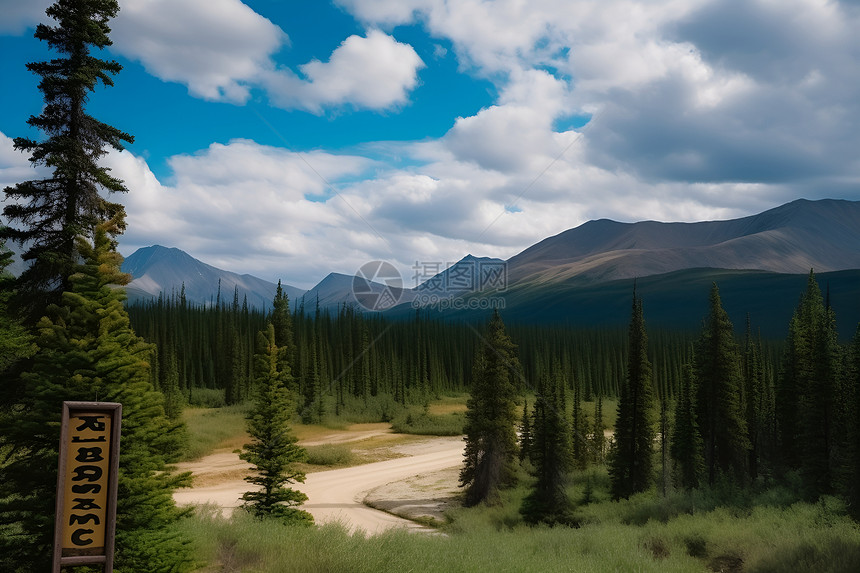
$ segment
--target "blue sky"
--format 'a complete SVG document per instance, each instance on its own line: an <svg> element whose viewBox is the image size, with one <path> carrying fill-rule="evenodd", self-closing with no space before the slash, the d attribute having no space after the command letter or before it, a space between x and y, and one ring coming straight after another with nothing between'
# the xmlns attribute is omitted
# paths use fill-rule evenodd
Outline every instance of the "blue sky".
<svg viewBox="0 0 860 573"><path fill-rule="evenodd" d="M124 65L114 87L93 93L88 110L95 116L135 135L135 143L104 160L128 185L129 228L119 244L124 255L149 244L175 246L210 264L308 288L332 271L352 274L367 260L391 260L407 278L414 263L453 262L466 255L509 257L542 239L592 219L688 221L746 216L800 197L860 199L860 5L857 1L793 0L351 0L294 2L221 0L120 0L121 14L112 22L114 46L104 54ZM35 79L23 65L51 55L31 34L49 1L0 0L0 78L0 186L36 176L22 155L12 150L10 138L30 134L24 121L42 106Z"/></svg>

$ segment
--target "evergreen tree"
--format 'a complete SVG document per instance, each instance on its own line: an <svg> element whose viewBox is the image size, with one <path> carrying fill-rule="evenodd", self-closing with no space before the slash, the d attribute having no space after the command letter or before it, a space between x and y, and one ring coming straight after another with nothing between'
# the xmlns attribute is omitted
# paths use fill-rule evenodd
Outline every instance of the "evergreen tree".
<svg viewBox="0 0 860 573"><path fill-rule="evenodd" d="M170 527L182 516L172 500L172 489L189 484L189 474L172 475L167 464L175 460L182 446L182 427L165 417L162 395L152 387L148 361L152 348L133 333L123 306L124 292L115 286L127 283L130 277L119 272L121 258L109 236L115 223L98 225L93 246L80 239L77 249L85 261L70 278L72 290L63 294L62 306L52 305L38 325L40 352L35 356L32 370L22 375L23 395L12 415L0 418L0 450L10 448L12 455L0 471L0 523L15 524L16 534L1 536L0 563L4 571L47 571L50 567L61 405L64 400L120 402L123 406L122 433L118 487L115 572L157 571L164 572L186 571L191 568L189 547Z"/></svg>
<svg viewBox="0 0 860 573"><path fill-rule="evenodd" d="M562 387L552 384L536 396L536 410L542 414L536 417L531 458L534 465L534 475L536 479L530 492L523 500L520 512L527 523L566 524L572 524L571 514L572 504L565 491L566 475L571 465L569 432L566 421L566 410L562 397Z"/></svg>
<svg viewBox="0 0 860 573"><path fill-rule="evenodd" d="M464 465L460 473L460 485L465 488L465 502L468 507L484 501L495 502L499 490L515 483L515 465L517 453L516 420L516 388L515 379L519 372L519 364L516 355L516 347L507 334L499 313L495 310L474 365L471 395L468 401L464 430L466 443Z"/></svg>
<svg viewBox="0 0 860 573"><path fill-rule="evenodd" d="M814 498L821 494L832 493L836 471L837 419L835 403L838 395L839 353L833 310L825 304L813 272L810 272L806 290L791 322L785 362L789 366L783 371L780 400L787 403L781 404L780 431L784 449L795 448L797 452L796 465L800 469L808 495ZM797 417L792 420L787 418L793 412Z"/></svg>
<svg viewBox="0 0 860 573"><path fill-rule="evenodd" d="M739 348L734 338L732 324L722 305L717 285L713 284L710 296L710 311L699 339L696 353L697 401L698 424L703 438L705 467L709 484L714 485L718 473L724 473L742 482L745 472L749 443L744 413L741 408L742 377Z"/></svg>
<svg viewBox="0 0 860 573"><path fill-rule="evenodd" d="M252 464L256 469L256 474L245 478L249 483L259 486L260 490L243 493L244 507L259 518L276 518L290 524L313 524L313 519L310 514L298 508L308 497L301 492L284 486L285 484L304 482L306 475L293 465L306 459L306 451L296 444L297 438L291 432L289 421L294 409L294 404L288 388L291 376L285 356L286 350L276 345L274 326L270 323L266 331L258 333L255 357L255 403L247 418L249 434L253 442L244 446L240 458Z"/></svg>
<svg viewBox="0 0 860 573"><path fill-rule="evenodd" d="M860 324L859 322L848 355L848 366L846 374L847 382L847 389L846 396L848 403L847 409L848 429L848 440L846 461L847 497L850 511L855 520L860 520Z"/></svg>
<svg viewBox="0 0 860 573"><path fill-rule="evenodd" d="M20 322L10 307L10 299L13 295L14 279L6 270L12 261L12 253L0 242L0 379L5 382L0 384L0 408L15 401L14 394L17 389L17 385L10 382L16 378L16 371L23 360L35 354L36 348L31 336L28 331Z"/></svg>
<svg viewBox="0 0 860 573"><path fill-rule="evenodd" d="M271 316L271 321L273 325L275 334L275 342L278 347L282 349L283 361L290 365L295 364L295 357L296 347L294 341L292 316L290 312L288 295L285 293L279 280L273 302L273 308Z"/></svg>
<svg viewBox="0 0 860 573"><path fill-rule="evenodd" d="M587 437L589 430L587 417L582 408L581 391L581 385L575 382L572 408L572 421L571 428L572 432L571 441L571 452L574 466L578 469L585 469L591 456L590 447Z"/></svg>
<svg viewBox="0 0 860 573"><path fill-rule="evenodd" d="M703 450L703 441L698 428L695 397L696 393L692 365L685 366L675 411L674 427L670 447L670 451L676 467L676 484L685 489L694 489L698 487L704 467Z"/></svg>
<svg viewBox="0 0 860 573"><path fill-rule="evenodd" d="M629 349L627 375L621 386L621 393L619 398L615 437L611 454L609 471L611 483L611 492L614 499L626 498L635 493L645 491L651 485L654 431L651 412L653 405L652 372L651 364L647 354L648 345L641 298L637 297L634 286L631 322L629 328Z"/></svg>
<svg viewBox="0 0 860 573"><path fill-rule="evenodd" d="M765 402L766 394L764 386L764 372L762 367L761 346L753 339L750 321L748 315L743 354L744 407L750 446L748 465L750 477L754 479L758 478L761 463L764 453L763 448L766 419L766 406Z"/></svg>
<svg viewBox="0 0 860 573"><path fill-rule="evenodd" d="M14 149L30 154L30 162L35 166L45 166L53 171L46 179L28 181L4 188L8 203L3 212L9 222L21 222L22 228L11 227L0 230L0 236L29 246L22 258L31 265L19 276L17 305L28 312L32 323L41 316L47 304L59 302L60 293L71 290L69 278L80 258L75 237L90 236L94 227L101 221L114 218L122 212L122 207L103 198L101 191L124 192L126 188L121 180L111 176L108 169L97 165L107 147L122 150L122 142L132 142L132 136L97 120L84 111L88 98L99 82L106 86L114 85L111 76L122 70L118 62L101 60L91 54L93 48L101 50L110 45L108 22L119 12L117 0L59 0L45 11L58 25L38 24L34 37L45 42L62 56L49 61L29 63L27 68L42 78L39 85L45 104L40 115L30 117L27 123L47 135L47 139L41 142L25 137L14 138ZM112 233L122 232L122 225L112 228Z"/></svg>

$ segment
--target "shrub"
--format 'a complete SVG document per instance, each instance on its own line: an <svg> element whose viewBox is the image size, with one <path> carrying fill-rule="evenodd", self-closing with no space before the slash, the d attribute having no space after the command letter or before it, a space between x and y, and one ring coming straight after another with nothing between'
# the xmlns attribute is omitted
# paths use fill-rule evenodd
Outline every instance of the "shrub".
<svg viewBox="0 0 860 573"><path fill-rule="evenodd" d="M392 424L392 428L395 432L402 433L422 435L451 436L462 435L465 422L465 414L461 412L453 412L453 413L442 415L416 414L410 413L403 417L396 419Z"/></svg>
<svg viewBox="0 0 860 573"><path fill-rule="evenodd" d="M199 388L192 388L189 393L189 405L194 407L211 408L220 408L226 406L225 393L225 389Z"/></svg>
<svg viewBox="0 0 860 573"><path fill-rule="evenodd" d="M306 447L307 455L307 463L314 465L331 466L338 466L347 465L351 463L354 457L350 447L342 444L319 444L321 445L309 446Z"/></svg>

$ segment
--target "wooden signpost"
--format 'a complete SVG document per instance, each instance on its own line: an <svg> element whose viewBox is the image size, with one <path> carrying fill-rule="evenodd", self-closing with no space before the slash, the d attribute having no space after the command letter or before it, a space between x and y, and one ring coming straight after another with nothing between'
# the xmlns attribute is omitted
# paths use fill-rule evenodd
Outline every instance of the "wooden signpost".
<svg viewBox="0 0 860 573"><path fill-rule="evenodd" d="M117 403L79 402L64 402L60 443L53 565L53 573L60 573L60 567L89 564L103 564L105 573L112 573L113 567L119 449L122 406Z"/></svg>

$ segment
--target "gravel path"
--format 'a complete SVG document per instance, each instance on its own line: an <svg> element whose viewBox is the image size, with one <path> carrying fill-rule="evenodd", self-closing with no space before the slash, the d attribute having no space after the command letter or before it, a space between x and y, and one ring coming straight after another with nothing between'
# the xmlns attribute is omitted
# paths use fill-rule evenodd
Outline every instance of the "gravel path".
<svg viewBox="0 0 860 573"><path fill-rule="evenodd" d="M308 501L301 507L313 515L317 523L342 522L353 531L360 529L371 534L393 527L404 527L412 529L428 529L416 523L369 507L364 503L369 493L374 489L373 504L378 507L392 508L409 505L409 500L425 498L433 494L426 491L415 491L416 478L454 468L462 464L464 445L461 437L435 437L397 448L405 457L351 467L311 473L307 474L305 483L293 486L308 495ZM217 453L196 462L181 464L179 469L193 471L197 487L175 492L174 497L179 505L211 503L230 511L240 505L240 498L250 485L241 478L248 472L248 465L240 460L236 453ZM440 483L440 489L445 496L456 488L456 471L443 473L453 477L454 484Z"/></svg>

